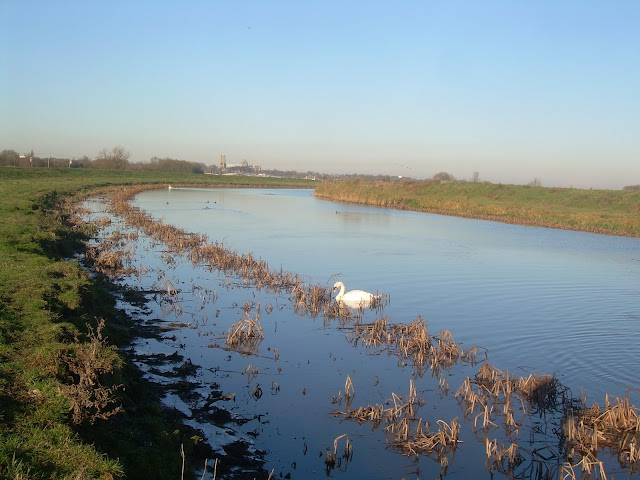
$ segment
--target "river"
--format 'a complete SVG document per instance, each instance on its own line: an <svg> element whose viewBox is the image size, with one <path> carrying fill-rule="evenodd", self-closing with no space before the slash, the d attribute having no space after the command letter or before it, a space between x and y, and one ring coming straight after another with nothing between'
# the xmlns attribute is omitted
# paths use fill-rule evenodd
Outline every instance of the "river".
<svg viewBox="0 0 640 480"><path fill-rule="evenodd" d="M365 311L364 323L386 315L393 323L409 323L421 316L433 335L446 328L463 348L479 346L479 361L487 356L495 367L514 375L553 374L576 398L582 390L589 403L604 403L605 394L623 396L632 388L631 401L638 404L640 357L640 239L531 227L330 202L314 198L311 190L211 189L170 189L140 193L134 204L163 222L204 235L234 250L266 261L271 268L302 274L312 282L331 285L338 279L348 287L386 294L391 301L381 312ZM410 460L388 446L383 430L330 414L345 407L333 397L344 391L347 374L354 384L356 406L384 404L395 394L407 397L412 379L425 402L419 415L432 424L464 416L452 395L466 377L474 375L478 367L463 363L448 370L444 376L452 391L445 392L438 377L420 372L386 352L369 349L348 340L344 325L295 313L287 298L254 289L234 277L194 266L179 257L166 262L167 253L142 238L138 243L135 262L154 273L125 281L144 289L165 288L168 279L181 290L180 314L162 302L134 313L151 321L172 323L163 340L141 339L136 346L140 354L177 353L197 366L191 380L199 397L191 401L178 393L167 396L167 402L191 415L214 446L242 437L265 456L267 470L294 478L312 478L328 475L343 478L432 478L446 472L447 478L469 478L484 475L484 443L462 423L462 443L445 470L433 456ZM246 316L242 308L249 301L252 317L259 313L265 336L256 355L245 356L223 348L228 326ZM236 396L225 404L235 415L250 420L240 429L221 429L194 415L217 387ZM353 445L353 456L341 460L338 467L326 472L323 454L344 433ZM534 418L521 428L519 443L529 442L542 429ZM536 460L527 456L519 471L540 467ZM147 374L159 381L168 381L149 367ZM546 472L557 468L557 459L545 463ZM530 446L555 442L537 438ZM610 461L607 468L617 473L617 462Z"/></svg>

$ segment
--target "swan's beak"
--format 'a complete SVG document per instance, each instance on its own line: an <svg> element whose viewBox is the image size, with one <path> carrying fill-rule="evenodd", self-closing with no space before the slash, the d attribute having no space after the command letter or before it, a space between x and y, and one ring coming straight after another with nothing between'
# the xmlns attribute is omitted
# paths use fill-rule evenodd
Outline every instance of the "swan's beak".
<svg viewBox="0 0 640 480"><path fill-rule="evenodd" d="M337 291L337 287L334 287L333 290L333 292L336 292Z"/></svg>

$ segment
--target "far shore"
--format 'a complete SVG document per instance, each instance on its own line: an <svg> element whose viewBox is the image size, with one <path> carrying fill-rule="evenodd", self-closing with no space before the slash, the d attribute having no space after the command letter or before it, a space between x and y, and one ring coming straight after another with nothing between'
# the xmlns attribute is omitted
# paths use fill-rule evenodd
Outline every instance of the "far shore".
<svg viewBox="0 0 640 480"><path fill-rule="evenodd" d="M602 234L632 237L640 237L640 191L626 190L588 190L474 183L371 182L357 181L325 182L318 185L313 193L319 198L334 201L461 217L494 221L505 223L579 231Z"/></svg>

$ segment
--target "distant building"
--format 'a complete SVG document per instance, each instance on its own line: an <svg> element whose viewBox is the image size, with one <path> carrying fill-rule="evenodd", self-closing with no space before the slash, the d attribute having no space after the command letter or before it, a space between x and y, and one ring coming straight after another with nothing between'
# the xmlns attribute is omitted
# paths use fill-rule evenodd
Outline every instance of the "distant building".
<svg viewBox="0 0 640 480"><path fill-rule="evenodd" d="M240 170L245 171L249 169L254 172L261 172L261 165L252 165L248 164L247 160L243 159L240 164L235 164L227 163L226 156L225 154L222 154L220 158L220 169L221 173L228 173L234 170Z"/></svg>

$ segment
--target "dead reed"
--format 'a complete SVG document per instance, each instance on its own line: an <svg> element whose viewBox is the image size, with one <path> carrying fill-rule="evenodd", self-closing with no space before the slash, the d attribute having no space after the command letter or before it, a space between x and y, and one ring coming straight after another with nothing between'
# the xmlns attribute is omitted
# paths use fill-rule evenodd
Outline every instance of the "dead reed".
<svg viewBox="0 0 640 480"><path fill-rule="evenodd" d="M508 475L524 460L521 454L520 454L518 445L513 442L508 448L503 444L498 444L497 439L491 440L485 437L485 444L486 456L485 469L492 474L496 471Z"/></svg>
<svg viewBox="0 0 640 480"><path fill-rule="evenodd" d="M326 472L328 477L330 471L337 466L340 467L341 461L343 458L347 464L353 457L353 446L347 434L342 434L334 439L333 446L333 450L332 452L328 446L326 449L325 460ZM338 443L342 438L346 438L345 444L345 448L340 458L338 456Z"/></svg>
<svg viewBox="0 0 640 480"><path fill-rule="evenodd" d="M507 419L507 425L512 424L515 428L515 423L509 413L513 411L510 406L512 396L516 396L523 406L530 405L533 411L550 411L557 407L566 397L567 389L563 388L553 375L536 375L532 374L527 377L514 378L508 371L501 371L493 366L486 360L479 369L473 382L469 377L465 380L455 395L464 406L465 416L471 416L478 406L482 411L490 403L496 405L500 404L504 405L503 411Z"/></svg>
<svg viewBox="0 0 640 480"><path fill-rule="evenodd" d="M518 380L517 389L528 402L534 412L539 412L552 410L566 397L567 391L553 375L538 375L532 374L525 378L523 376Z"/></svg>
<svg viewBox="0 0 640 480"><path fill-rule="evenodd" d="M352 330L347 335L347 339L356 345L360 342L366 347L378 347L386 344L391 340L388 331L388 317L385 316L376 320L372 323L366 324L359 324L354 325Z"/></svg>
<svg viewBox="0 0 640 480"><path fill-rule="evenodd" d="M336 411L332 414L342 416L343 420L352 419L361 424L369 422L373 430L384 424L384 429L389 445L408 456L418 456L422 454L436 454L439 460L447 453L456 448L459 442L460 426L456 417L449 425L442 420L436 421L439 427L437 431L431 432L429 422L423 422L421 418L416 417L417 409L424 404L424 400L418 396L414 381L410 380L409 395L405 397L392 393L392 397L386 403L389 407L378 405L360 407L354 410ZM349 376L345 385L345 392L350 392L353 387Z"/></svg>
<svg viewBox="0 0 640 480"><path fill-rule="evenodd" d="M259 312L256 313L253 319L249 312L245 310L241 319L229 327L227 338L225 342L230 348L244 354L257 354L258 349L260 344L264 338L264 332L260 320Z"/></svg>
<svg viewBox="0 0 640 480"><path fill-rule="evenodd" d="M362 407L362 406L355 410L349 410L340 413L344 415L344 419L353 419L362 424L368 422L370 422L372 430L378 428L381 424L384 418L385 410L383 405L375 405L373 406L368 406Z"/></svg>
<svg viewBox="0 0 640 480"><path fill-rule="evenodd" d="M144 188L132 188L116 192L111 199L111 206L115 214L124 218L127 225L144 232L155 242L163 243L172 254L185 254L194 265L201 265L243 278L252 284L259 290L263 288L276 293L287 292L290 296L297 312L314 316L320 314L330 318L349 319L353 318L352 312L336 307L332 302L330 290L327 286L307 283L299 276L288 272L271 270L265 261L254 258L252 254L240 254L229 249L219 242L209 243L206 235L194 234L154 219L149 215L128 203L131 199ZM375 308L381 308L389 298L381 294Z"/></svg>
<svg viewBox="0 0 640 480"><path fill-rule="evenodd" d="M135 273L136 269L130 267L131 258L133 254L132 249L122 249L118 250L108 243L104 243L99 245L88 247L85 254L85 259L87 263L91 265L94 270L99 273L117 278L123 276ZM125 264L130 266L125 267Z"/></svg>
<svg viewBox="0 0 640 480"><path fill-rule="evenodd" d="M475 364L477 351L477 347L464 351L454 340L450 331L442 330L438 335L431 337L428 330L426 322L422 317L418 316L411 324L390 324L388 317L382 317L371 323L365 324L357 323L351 327L347 335L347 340L355 344L361 343L368 348L384 348L390 353L399 357L401 363L410 362L420 377L424 374L424 368L428 366L435 376L439 376L441 370L447 370L460 361ZM440 376L442 390L448 389L447 380Z"/></svg>
<svg viewBox="0 0 640 480"><path fill-rule="evenodd" d="M583 399L582 404L578 409L568 408L563 421L563 430L569 460L580 455L583 469L591 467L597 460L598 450L608 449L616 453L621 464L636 470L640 464L640 451L638 447L640 440L640 416L637 408L629 402L629 391L623 398L606 396L604 408L595 403L590 407L586 408L586 399Z"/></svg>
<svg viewBox="0 0 640 480"><path fill-rule="evenodd" d="M448 424L442 420L436 421L439 427L437 431L431 433L429 422L418 422L413 433L408 435L406 439L400 439L391 444L396 448L408 456L418 456L422 454L431 454L435 453L440 460L443 457L458 446L459 442L460 425L456 417Z"/></svg>

